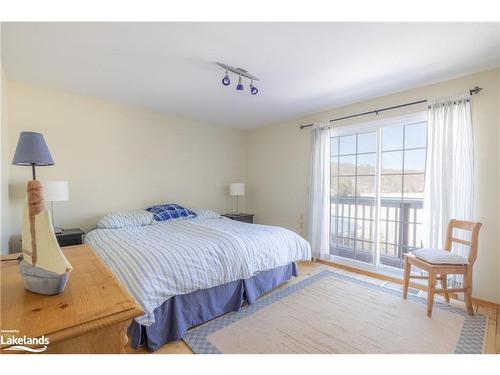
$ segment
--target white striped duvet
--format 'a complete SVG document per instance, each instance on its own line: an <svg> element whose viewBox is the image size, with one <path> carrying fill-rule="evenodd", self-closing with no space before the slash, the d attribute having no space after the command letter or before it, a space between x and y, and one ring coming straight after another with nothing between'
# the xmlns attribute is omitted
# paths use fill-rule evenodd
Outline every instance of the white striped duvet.
<svg viewBox="0 0 500 375"><path fill-rule="evenodd" d="M199 289L205 289L233 281L248 278L259 272L285 265L292 261L307 260L311 258L310 246L304 239L292 231L279 227L243 223L220 217L216 219L189 219L169 221L140 227L121 229L96 229L86 235L85 242L89 244L135 298L145 311L145 315L135 318L137 322L144 325L154 324L154 309L173 296L192 292Z"/></svg>

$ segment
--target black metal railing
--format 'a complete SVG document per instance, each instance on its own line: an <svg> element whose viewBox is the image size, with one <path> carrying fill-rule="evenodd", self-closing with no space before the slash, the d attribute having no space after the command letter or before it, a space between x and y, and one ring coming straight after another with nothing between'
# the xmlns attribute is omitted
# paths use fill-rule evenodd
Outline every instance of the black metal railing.
<svg viewBox="0 0 500 375"><path fill-rule="evenodd" d="M372 263L375 243L375 216L376 202L374 198L360 197L331 197L331 219L330 242L330 254L365 262ZM380 262L385 265L399 268L403 267L403 254L421 246L421 220L423 204L422 199L394 199L382 198L380 207L378 231L379 237Z"/></svg>

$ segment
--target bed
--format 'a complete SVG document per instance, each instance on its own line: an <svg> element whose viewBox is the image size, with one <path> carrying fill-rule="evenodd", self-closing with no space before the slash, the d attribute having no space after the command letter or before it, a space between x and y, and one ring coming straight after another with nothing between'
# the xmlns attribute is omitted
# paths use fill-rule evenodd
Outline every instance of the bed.
<svg viewBox="0 0 500 375"><path fill-rule="evenodd" d="M239 310L244 303L252 304L258 297L297 275L296 262L311 259L310 245L296 233L280 227L243 223L217 215L200 215L194 218L179 219L133 227L110 229L96 229L85 235L85 242L91 245L98 255L113 272L141 306L146 313L132 322L128 330L132 348L144 346L150 351L155 351L168 342L182 339L190 327L203 323L228 312Z"/></svg>

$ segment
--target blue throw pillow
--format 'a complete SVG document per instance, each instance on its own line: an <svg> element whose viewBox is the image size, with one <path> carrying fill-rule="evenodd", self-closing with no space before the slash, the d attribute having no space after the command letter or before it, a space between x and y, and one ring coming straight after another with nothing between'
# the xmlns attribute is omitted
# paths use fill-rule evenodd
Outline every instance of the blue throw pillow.
<svg viewBox="0 0 500 375"><path fill-rule="evenodd" d="M147 208L146 210L150 212L154 215L154 220L159 221L166 221L176 219L197 217L196 213L188 209L176 204L167 204L163 205L159 205Z"/></svg>

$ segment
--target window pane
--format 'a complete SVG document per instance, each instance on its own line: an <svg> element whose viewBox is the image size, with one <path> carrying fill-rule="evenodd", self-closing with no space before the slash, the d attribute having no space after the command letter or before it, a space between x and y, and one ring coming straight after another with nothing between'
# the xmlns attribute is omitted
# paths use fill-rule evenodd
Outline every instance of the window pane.
<svg viewBox="0 0 500 375"><path fill-rule="evenodd" d="M338 216L338 211L336 201L334 197L330 197L330 208L331 216L332 218L336 216Z"/></svg>
<svg viewBox="0 0 500 375"><path fill-rule="evenodd" d="M426 153L426 149L417 149L415 150L405 150L404 162L405 166L404 167L405 173L425 173Z"/></svg>
<svg viewBox="0 0 500 375"><path fill-rule="evenodd" d="M356 169L356 155L349 155L347 156L340 156L339 159L339 175L355 175Z"/></svg>
<svg viewBox="0 0 500 375"><path fill-rule="evenodd" d="M394 151L390 152L382 152L382 174L401 174L403 166L403 151Z"/></svg>
<svg viewBox="0 0 500 375"><path fill-rule="evenodd" d="M338 195L341 196L354 196L355 192L355 177L339 177L338 188Z"/></svg>
<svg viewBox="0 0 500 375"><path fill-rule="evenodd" d="M340 137L340 155L353 154L357 153L356 152L356 135L353 135L349 136L344 136Z"/></svg>
<svg viewBox="0 0 500 375"><path fill-rule="evenodd" d="M370 252L370 254L373 250L374 245L373 242L365 241L363 246L364 250Z"/></svg>
<svg viewBox="0 0 500 375"><path fill-rule="evenodd" d="M400 230L398 222L381 220L380 224L380 241L388 245L395 245L399 244L399 232ZM393 252L398 249L392 246L388 246L388 250L386 254L391 255L397 255Z"/></svg>
<svg viewBox="0 0 500 375"><path fill-rule="evenodd" d="M377 147L376 146L376 132L369 132L367 133L362 133L358 134L358 145L357 152L359 153L363 153L376 152Z"/></svg>
<svg viewBox="0 0 500 375"><path fill-rule="evenodd" d="M358 155L357 158L357 174L360 175L375 175L376 173L376 154L374 153L372 154L366 154Z"/></svg>
<svg viewBox="0 0 500 375"><path fill-rule="evenodd" d="M356 218L361 219L366 219L367 221L371 219L374 219L375 211L375 199L367 199L361 198L363 199L357 199L356 212Z"/></svg>
<svg viewBox="0 0 500 375"><path fill-rule="evenodd" d="M365 231L364 239L367 241L373 242L374 238L373 237L374 225L373 221L369 220L364 220L363 224L364 226L364 233Z"/></svg>
<svg viewBox="0 0 500 375"><path fill-rule="evenodd" d="M408 228L408 246L412 248L418 248L422 246L422 225L420 224L416 224L414 225L409 225Z"/></svg>
<svg viewBox="0 0 500 375"><path fill-rule="evenodd" d="M340 158L336 157L331 157L331 159L330 172L331 176L337 176L338 174L338 165L339 161L337 160Z"/></svg>
<svg viewBox="0 0 500 375"><path fill-rule="evenodd" d="M359 176L357 177L356 186L356 196L361 197L375 197L375 176Z"/></svg>
<svg viewBox="0 0 500 375"><path fill-rule="evenodd" d="M330 224L330 246L335 246L337 243L338 238L337 235L337 229L338 221L337 217L332 215L331 217Z"/></svg>
<svg viewBox="0 0 500 375"><path fill-rule="evenodd" d="M381 197L386 198L402 199L402 175L386 175L381 177Z"/></svg>
<svg viewBox="0 0 500 375"><path fill-rule="evenodd" d="M355 250L355 257L354 257L356 260L369 263L373 263L373 253L371 252L363 251L359 248Z"/></svg>
<svg viewBox="0 0 500 375"><path fill-rule="evenodd" d="M356 240L356 250L366 251L371 249L372 244L371 235L372 231L371 227L372 221L358 220L356 222L356 234L355 232Z"/></svg>
<svg viewBox="0 0 500 375"><path fill-rule="evenodd" d="M423 209L418 209L417 212L416 217L417 215L417 223L422 223L423 221Z"/></svg>
<svg viewBox="0 0 500 375"><path fill-rule="evenodd" d="M399 221L401 210L400 211L401 204L401 200L383 199L381 201L382 206L381 219L387 220L390 221Z"/></svg>
<svg viewBox="0 0 500 375"><path fill-rule="evenodd" d="M403 126L398 126L394 127L387 127L382 129L382 151L394 150L398 150L403 149Z"/></svg>
<svg viewBox="0 0 500 375"><path fill-rule="evenodd" d="M333 196L337 196L338 194L338 177L334 177L332 178L331 179L331 185L330 183L331 195Z"/></svg>
<svg viewBox="0 0 500 375"><path fill-rule="evenodd" d="M342 236L346 238L354 238L354 219L348 219L344 218L343 221ZM354 242L349 241L345 241L345 245L349 247L353 247Z"/></svg>
<svg viewBox="0 0 500 375"><path fill-rule="evenodd" d="M405 148L413 148L426 147L427 139L427 127L425 121L420 123L412 124L405 126Z"/></svg>
<svg viewBox="0 0 500 375"><path fill-rule="evenodd" d="M330 149L331 147L330 154L331 156L335 156L338 155L338 147L339 141L338 137L332 137L330 140Z"/></svg>
<svg viewBox="0 0 500 375"><path fill-rule="evenodd" d="M423 199L424 195L424 174L417 174L413 175L404 175L404 199Z"/></svg>

